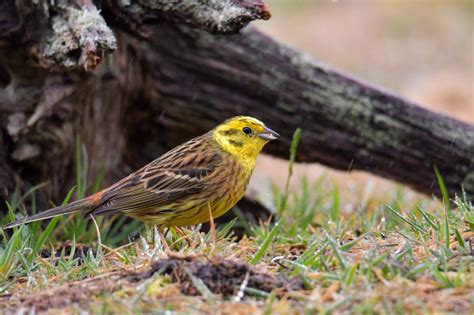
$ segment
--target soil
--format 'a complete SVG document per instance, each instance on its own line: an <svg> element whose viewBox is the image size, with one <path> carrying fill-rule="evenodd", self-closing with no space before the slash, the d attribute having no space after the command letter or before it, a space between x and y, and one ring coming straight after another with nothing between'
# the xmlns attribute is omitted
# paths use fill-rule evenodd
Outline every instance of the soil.
<svg viewBox="0 0 474 315"><path fill-rule="evenodd" d="M170 258L157 261L153 264L150 269L142 273L133 275L130 279L133 281L140 281L145 278L149 278L158 272L164 274L171 275L172 281L180 284L181 292L187 295L200 295L199 291L195 286L190 278L190 274L201 280L212 293L219 294L224 296L235 295L244 281L248 272L248 280L247 287L266 292L270 292L278 288L280 292L299 290L303 290L303 283L299 278L288 279L282 276L278 276L261 271L245 263L239 261L220 258L214 258L206 261Z"/></svg>
<svg viewBox="0 0 474 315"><path fill-rule="evenodd" d="M171 253L168 257L157 260L143 271L117 270L103 273L98 276L77 281L62 285L49 288L42 291L26 294L22 292L0 296L0 305L4 310L6 314L15 314L21 310L25 312L31 311L52 313L50 312L75 305L85 310L95 296L116 292L125 288L137 287L158 274L169 275L172 283L177 284L180 291L186 295L197 296L202 294L195 286L194 281L199 278L213 294L227 297L236 295L243 282L247 282L246 287L269 293L274 291L278 297L286 292L304 290L303 281L298 278L289 279L283 276L267 273L245 263L234 260L218 257L208 258L201 256L183 256ZM190 278L191 274L195 280Z"/></svg>

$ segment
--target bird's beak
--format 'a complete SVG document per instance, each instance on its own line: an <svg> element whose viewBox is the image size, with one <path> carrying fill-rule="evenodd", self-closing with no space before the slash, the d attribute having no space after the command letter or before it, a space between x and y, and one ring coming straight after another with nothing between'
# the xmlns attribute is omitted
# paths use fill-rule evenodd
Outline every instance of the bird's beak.
<svg viewBox="0 0 474 315"><path fill-rule="evenodd" d="M268 141L275 140L280 136L278 133L274 131L267 127L264 127L264 131L258 134L258 138L259 137L263 139Z"/></svg>

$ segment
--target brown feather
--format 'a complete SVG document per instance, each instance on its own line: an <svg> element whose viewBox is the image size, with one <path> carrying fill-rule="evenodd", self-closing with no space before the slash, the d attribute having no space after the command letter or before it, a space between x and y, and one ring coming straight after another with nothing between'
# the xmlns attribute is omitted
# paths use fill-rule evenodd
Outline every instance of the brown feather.
<svg viewBox="0 0 474 315"><path fill-rule="evenodd" d="M217 168L224 160L222 155L229 155L221 150L213 150L218 153L209 154L209 146L215 146L207 134L191 140L177 147L105 190L102 197L102 204L90 212L94 215L101 215L122 212L132 215L138 211L159 213L159 208L177 202L181 202L201 192L206 185L207 178L213 175ZM177 156L182 154L187 158L178 160Z"/></svg>

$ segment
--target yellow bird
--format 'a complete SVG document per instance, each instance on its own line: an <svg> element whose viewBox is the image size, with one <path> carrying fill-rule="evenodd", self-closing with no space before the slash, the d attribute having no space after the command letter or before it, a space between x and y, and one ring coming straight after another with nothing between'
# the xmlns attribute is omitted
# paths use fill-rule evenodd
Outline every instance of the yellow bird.
<svg viewBox="0 0 474 315"><path fill-rule="evenodd" d="M211 210L213 219L223 215L242 198L247 188L258 155L266 143L279 137L278 133L268 128L260 121L250 116L237 116L227 120L207 133L182 144L111 186L93 195L66 205L53 208L26 218L18 220L3 227L8 228L31 222L80 211L87 215L95 216L120 213L160 227L187 226L209 221Z"/></svg>

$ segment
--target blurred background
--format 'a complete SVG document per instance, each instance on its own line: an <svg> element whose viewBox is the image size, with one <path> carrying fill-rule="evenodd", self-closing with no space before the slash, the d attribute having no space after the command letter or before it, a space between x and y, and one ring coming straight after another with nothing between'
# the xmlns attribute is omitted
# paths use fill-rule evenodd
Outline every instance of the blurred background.
<svg viewBox="0 0 474 315"><path fill-rule="evenodd" d="M272 12L272 18L268 21L259 21L251 23L268 35L295 48L306 52L316 59L356 78L395 92L431 110L443 113L469 123L474 123L474 1L468 0L341 0L337 1L321 0L267 0ZM293 187L297 187L305 175L311 182L322 176L327 177L325 184L337 183L342 199L347 202L349 212L352 204L373 196L382 199L395 192L394 183L359 172L343 173L317 165L298 165L292 183ZM249 192L260 196L264 202L270 199L270 181L284 186L287 171L287 162L264 156L259 159ZM408 191L408 196L417 197L413 192Z"/></svg>

